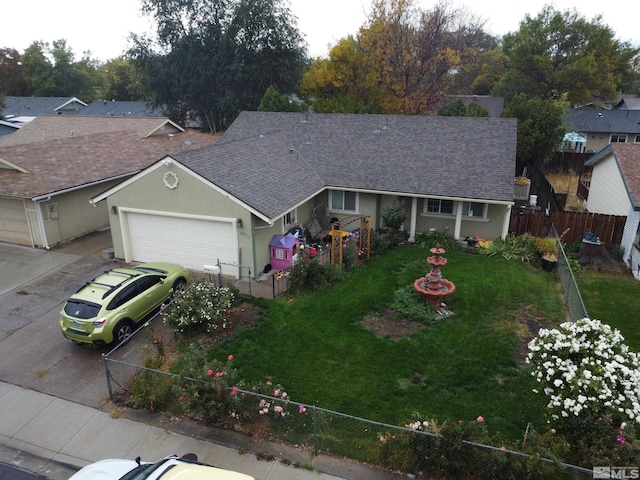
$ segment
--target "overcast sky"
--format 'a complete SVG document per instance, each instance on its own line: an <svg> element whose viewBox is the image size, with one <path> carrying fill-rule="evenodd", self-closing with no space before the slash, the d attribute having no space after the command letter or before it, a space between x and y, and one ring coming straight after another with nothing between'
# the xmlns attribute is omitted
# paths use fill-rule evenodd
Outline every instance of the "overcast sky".
<svg viewBox="0 0 640 480"><path fill-rule="evenodd" d="M84 51L91 50L92 57L104 61L121 55L127 46L127 37L131 31L140 34L150 31L151 23L139 13L140 2L136 0L109 0L98 2L83 0L52 0L6 1L2 2L3 25L0 29L0 48L14 48L22 52L34 41L40 40L51 44L54 40L66 39L78 59ZM625 14L622 8L607 8L606 2L590 0L452 0L453 6L464 7L470 12L486 20L486 30L491 34L500 35L517 30L520 22L528 13L534 18L547 3L562 11L577 8L581 15L589 20L602 13L604 23L611 27L619 40L631 42L636 47L640 46L640 31L636 14L629 11ZM309 43L309 53L314 56L327 56L329 45L350 34L355 34L365 22L371 0L290 0L293 13L297 16L299 29ZM426 10L436 5L436 0L417 0Z"/></svg>

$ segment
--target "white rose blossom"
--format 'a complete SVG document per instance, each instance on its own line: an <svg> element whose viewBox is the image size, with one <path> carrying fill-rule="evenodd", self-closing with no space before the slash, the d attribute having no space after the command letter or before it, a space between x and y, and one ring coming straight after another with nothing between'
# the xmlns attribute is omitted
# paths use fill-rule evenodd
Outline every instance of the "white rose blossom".
<svg viewBox="0 0 640 480"><path fill-rule="evenodd" d="M598 415L609 413L620 413L627 419L640 423L640 360L638 355L630 350L624 343L624 338L619 331L594 319L585 318L574 322L565 322L555 329L540 329L538 336L529 342L529 353L526 360L533 367L531 373L542 388L533 392L542 391L549 398L548 406L552 419L565 418L590 413Z"/></svg>

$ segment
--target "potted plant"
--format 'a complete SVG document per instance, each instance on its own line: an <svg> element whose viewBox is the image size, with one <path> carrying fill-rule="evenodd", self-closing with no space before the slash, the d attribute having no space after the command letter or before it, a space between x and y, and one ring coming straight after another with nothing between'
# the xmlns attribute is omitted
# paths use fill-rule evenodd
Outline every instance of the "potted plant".
<svg viewBox="0 0 640 480"><path fill-rule="evenodd" d="M536 246L541 257L541 267L546 271L552 271L558 263L558 243L556 237L536 237Z"/></svg>

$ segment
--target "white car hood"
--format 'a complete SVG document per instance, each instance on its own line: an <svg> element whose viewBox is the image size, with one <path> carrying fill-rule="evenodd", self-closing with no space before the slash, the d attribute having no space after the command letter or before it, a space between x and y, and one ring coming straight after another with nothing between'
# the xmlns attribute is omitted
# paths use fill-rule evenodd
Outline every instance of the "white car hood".
<svg viewBox="0 0 640 480"><path fill-rule="evenodd" d="M105 459L89 465L83 468L73 475L69 480L116 480L120 478L124 475L138 466L136 462L132 460L116 459Z"/></svg>

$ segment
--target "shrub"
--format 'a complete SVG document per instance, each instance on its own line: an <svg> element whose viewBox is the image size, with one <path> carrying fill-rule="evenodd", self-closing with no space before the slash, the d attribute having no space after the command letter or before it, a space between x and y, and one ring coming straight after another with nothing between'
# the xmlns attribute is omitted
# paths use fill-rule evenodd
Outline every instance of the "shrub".
<svg viewBox="0 0 640 480"><path fill-rule="evenodd" d="M209 333L213 331L226 328L225 312L233 305L234 295L227 287L218 288L213 284L204 281L200 281L191 285L189 289L180 297L176 300L165 316L165 322L177 332L184 333L199 333L204 332Z"/></svg>
<svg viewBox="0 0 640 480"><path fill-rule="evenodd" d="M635 437L635 427L640 421L640 358L624 344L624 338L619 331L596 320L585 318L574 322L565 322L555 329L541 329L537 337L530 342L527 362L532 365L532 374L542 388L533 390L548 397L548 409L550 420L572 443L579 445L580 461L591 462L590 458L597 455L603 457L616 456L621 444L627 444L627 438ZM614 466L615 462L605 464ZM636 456L639 451L636 445Z"/></svg>
<svg viewBox="0 0 640 480"><path fill-rule="evenodd" d="M446 231L435 231L433 232L424 232L416 235L416 244L424 248L432 249L437 244L447 251L458 251L462 249L461 245L455 237Z"/></svg>
<svg viewBox="0 0 640 480"><path fill-rule="evenodd" d="M527 234L519 236L507 235L504 240L499 238L486 244L481 244L480 248L478 248L478 252L489 256L501 256L508 260L517 260L529 263L534 259L538 248L536 238Z"/></svg>
<svg viewBox="0 0 640 480"><path fill-rule="evenodd" d="M435 323L436 317L433 308L427 305L423 297L411 286L407 286L394 292L394 299L392 307L398 315L409 320L429 324Z"/></svg>
<svg viewBox="0 0 640 480"><path fill-rule="evenodd" d="M391 205L381 211L382 222L385 228L389 229L393 232L398 232L406 220L405 206L404 201L396 197Z"/></svg>
<svg viewBox="0 0 640 480"><path fill-rule="evenodd" d="M621 261L625 253L625 249L624 246L620 245L615 245L610 248L610 253L613 259L617 261Z"/></svg>
<svg viewBox="0 0 640 480"><path fill-rule="evenodd" d="M318 256L306 249L298 256L298 258L289 270L289 291L293 293L302 292L318 291L342 279L342 273L340 267L334 267L329 264L320 264Z"/></svg>

